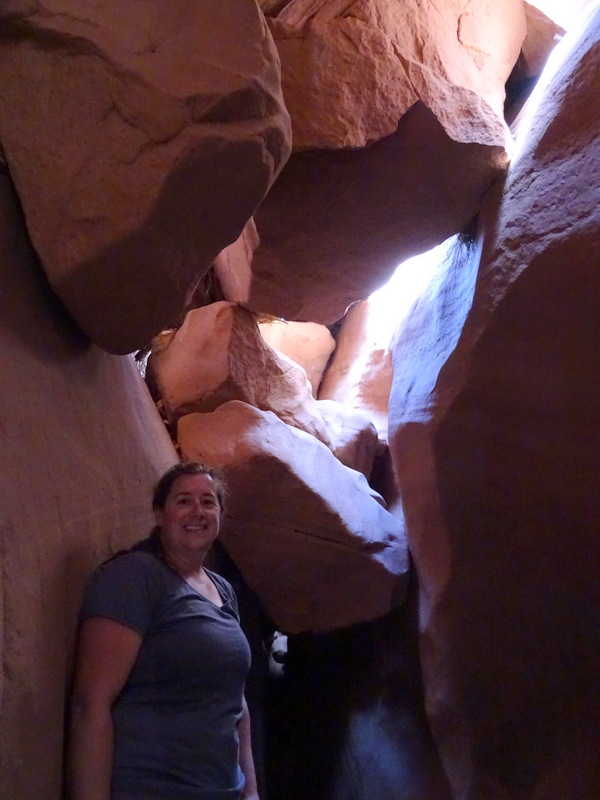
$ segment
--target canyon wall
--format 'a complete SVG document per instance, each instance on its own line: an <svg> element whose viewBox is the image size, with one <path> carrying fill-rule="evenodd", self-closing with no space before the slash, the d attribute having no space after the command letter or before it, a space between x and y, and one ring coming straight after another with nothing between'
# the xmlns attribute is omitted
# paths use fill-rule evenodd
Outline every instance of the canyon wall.
<svg viewBox="0 0 600 800"><path fill-rule="evenodd" d="M421 586L421 651L428 715L456 800L582 800L600 796L600 719L597 698L600 692L600 598L598 580L600 506L598 499L600 432L599 333L595 300L600 285L600 218L596 196L600 179L600 132L598 94L600 14L597 10L585 30L568 36L560 45L519 118L514 157L505 182L487 198L476 241L456 243L438 277L398 335L394 353L394 383L390 404L391 442L407 520L407 531Z"/></svg>
<svg viewBox="0 0 600 800"><path fill-rule="evenodd" d="M151 525L150 490L153 483L178 457L132 358L111 356L90 343L51 291L27 235L24 218L6 173L0 176L0 346L3 386L0 395L0 415L2 507L0 513L0 597L2 616L0 646L3 668L0 690L0 794L3 798L57 800L61 793L65 707L69 689L77 616L85 582L92 568L114 552L146 534Z"/></svg>

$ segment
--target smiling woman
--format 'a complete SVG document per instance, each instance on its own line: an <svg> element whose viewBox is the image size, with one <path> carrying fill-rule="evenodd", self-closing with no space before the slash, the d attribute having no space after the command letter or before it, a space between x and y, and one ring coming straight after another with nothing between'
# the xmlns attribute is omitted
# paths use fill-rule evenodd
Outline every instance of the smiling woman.
<svg viewBox="0 0 600 800"><path fill-rule="evenodd" d="M258 800L250 737L250 724L243 689L250 662L249 646L239 624L236 598L229 583L203 566L205 555L218 534L226 487L218 474L204 465L186 462L170 469L155 487L152 506L157 524L148 538L97 568L89 584L82 608L73 707L70 768L72 800Z"/></svg>
<svg viewBox="0 0 600 800"><path fill-rule="evenodd" d="M203 566L204 557L218 535L220 522L221 507L216 484L213 475L206 472L185 473L180 470L173 481L162 507L154 505L154 512L157 525L155 535L158 539L164 560L189 583L198 589L217 605L221 605L217 590Z"/></svg>

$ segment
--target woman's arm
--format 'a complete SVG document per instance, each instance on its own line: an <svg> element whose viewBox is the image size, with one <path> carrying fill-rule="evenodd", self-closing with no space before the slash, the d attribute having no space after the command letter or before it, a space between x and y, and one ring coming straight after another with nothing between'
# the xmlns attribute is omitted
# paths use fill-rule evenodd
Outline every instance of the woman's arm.
<svg viewBox="0 0 600 800"><path fill-rule="evenodd" d="M245 788L242 796L242 800L259 800L254 762L252 753L250 717L247 703L245 697L243 698L242 715L238 724L239 746L239 759L240 767L245 777Z"/></svg>
<svg viewBox="0 0 600 800"><path fill-rule="evenodd" d="M108 618L96 616L83 621L79 632L74 689L73 693L69 753L69 779L71 800L110 800L113 753L113 730L111 712L112 705L128 678L142 643L142 636L131 628Z"/></svg>

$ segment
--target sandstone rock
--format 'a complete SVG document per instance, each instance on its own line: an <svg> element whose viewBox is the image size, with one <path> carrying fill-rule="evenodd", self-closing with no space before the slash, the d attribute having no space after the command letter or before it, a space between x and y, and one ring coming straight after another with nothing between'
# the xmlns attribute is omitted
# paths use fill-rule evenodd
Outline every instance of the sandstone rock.
<svg viewBox="0 0 600 800"><path fill-rule="evenodd" d="M346 466L363 474L369 480L376 455L380 449L380 443L376 429L367 413L340 402L332 400L319 400L318 405L326 426L330 443L330 448L336 457Z"/></svg>
<svg viewBox="0 0 600 800"><path fill-rule="evenodd" d="M238 236L290 152L289 120L280 93L278 57L262 15L253 0L206 0L202 3L160 0L90 3L83 0L41 0L35 4L4 0L0 16L3 36L0 42L0 140L26 216L29 231L52 287L87 334L103 348L120 354L146 345L154 334L173 322L216 255Z"/></svg>
<svg viewBox="0 0 600 800"><path fill-rule="evenodd" d="M408 560L402 524L383 508L361 474L342 465L325 446L307 434L283 423L272 413L259 410L235 400L210 413L185 415L178 422L177 435L184 457L224 468L231 491L227 517L221 534L224 543L251 589L255 591L279 630L290 633L311 630L317 632L340 628L383 615L403 599L408 579Z"/></svg>
<svg viewBox="0 0 600 800"><path fill-rule="evenodd" d="M273 411L284 421L328 443L328 438L325 426L304 370L285 356L277 353L264 342L252 313L239 306L224 301L189 312L181 328L158 339L148 362L148 369L160 393L166 415L171 423L183 415L195 411L211 411L229 400L241 400L261 409Z"/></svg>
<svg viewBox="0 0 600 800"><path fill-rule="evenodd" d="M598 670L600 597L596 566L600 559L600 506L598 502L600 435L600 340L596 299L600 286L600 212L596 196L600 178L600 124L597 75L600 68L600 9L580 38L568 34L555 51L544 73L522 116L515 156L505 187L486 206L482 220L483 253L458 254L433 294L424 299L397 344L390 418L396 471L400 479L409 537L421 584L422 658L428 713L456 800L521 798L577 800L600 796L600 778L594 753L600 752L600 674Z"/></svg>
<svg viewBox="0 0 600 800"><path fill-rule="evenodd" d="M259 327L262 336L271 347L284 354L304 369L312 388L312 392L315 398L322 379L325 368L335 348L335 341L326 327L313 323L288 322L281 320L276 321L260 323Z"/></svg>
<svg viewBox="0 0 600 800"><path fill-rule="evenodd" d="M84 586L93 566L147 533L151 527L150 486L178 458L132 358L107 355L86 341L47 286L27 238L25 225L7 175L0 172L0 357L2 365L2 390L0 394L0 555L0 593L3 619L0 629L0 683L1 705L0 742L0 797L13 800L61 797L66 693L70 685L76 624Z"/></svg>
<svg viewBox="0 0 600 800"><path fill-rule="evenodd" d="M243 302L249 295L252 276L251 265L253 254L259 242L259 238L253 218L250 218L237 240L229 245L220 252L213 263L213 268L222 289L224 299L233 302Z"/></svg>
<svg viewBox="0 0 600 800"><path fill-rule="evenodd" d="M397 265L409 257L426 250L464 228L477 212L490 185L506 168L504 149L475 144L461 144L450 139L431 111L419 102L403 117L395 133L366 149L354 151L300 153L292 157L255 216L260 243L255 250L252 265L253 276L249 298L244 298L252 309L288 319L307 320L329 324L341 318L350 304L371 294L390 277Z"/></svg>
<svg viewBox="0 0 600 800"><path fill-rule="evenodd" d="M400 118L419 99L434 112L450 136L458 141L502 145L504 140L502 107L505 83L518 56L526 30L522 0L509 0L498 5L485 0L448 0L441 4L423 3L418 0L405 0L401 3L384 0L292 0L284 5L266 10L271 14L270 25L281 57L283 92L291 115L295 148L334 148L359 147L394 133Z"/></svg>
<svg viewBox="0 0 600 800"><path fill-rule="evenodd" d="M318 397L320 401L330 399L346 404L367 413L374 424L381 439L387 442L388 405L393 373L389 339L382 340L371 328L374 321L372 304L367 300L352 306L345 317L338 337L336 352L322 383Z"/></svg>

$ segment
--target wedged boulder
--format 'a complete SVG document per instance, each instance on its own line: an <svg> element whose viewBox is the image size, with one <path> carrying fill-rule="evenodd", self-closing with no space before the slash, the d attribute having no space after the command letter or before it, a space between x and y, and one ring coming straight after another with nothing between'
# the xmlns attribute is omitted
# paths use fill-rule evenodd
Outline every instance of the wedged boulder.
<svg viewBox="0 0 600 800"><path fill-rule="evenodd" d="M390 340L372 328L381 326L381 320L376 317L381 313L367 300L352 306L344 318L338 337L336 351L323 380L318 395L319 401L334 400L358 409L367 414L374 424L381 439L387 441L388 406L393 374Z"/></svg>
<svg viewBox="0 0 600 800"><path fill-rule="evenodd" d="M362 147L395 132L399 119L419 99L436 114L449 135L458 141L500 145L504 144L503 115L504 85L518 57L526 29L522 0L509 0L495 4L485 0L447 0L443 3L424 3L419 0L358 0L295 0L265 11L281 58L283 94L291 114L295 149Z"/></svg>
<svg viewBox="0 0 600 800"><path fill-rule="evenodd" d="M240 400L261 409L272 411L285 422L301 429L328 444L328 435L305 372L299 365L270 348L262 337L254 315L240 306L223 301L188 312L182 326L175 332L164 333L156 338L148 363L148 371L160 394L167 419L172 423L186 413L211 411L229 400Z"/></svg>
<svg viewBox="0 0 600 800"><path fill-rule="evenodd" d="M328 449L313 437L284 423L275 415L234 400L211 413L186 415L178 420L177 436L184 457L224 468L231 491L226 518L221 535L225 546L278 628L287 633L334 630L380 616L402 601L407 587L409 562L402 523L384 509L378 496L369 487L363 475L342 465Z"/></svg>
<svg viewBox="0 0 600 800"><path fill-rule="evenodd" d="M421 585L422 663L429 718L456 798L580 800L599 796L600 697L600 594L597 571L600 555L600 460L600 329L597 323L597 298L600 291L600 209L596 190L600 182L600 116L598 112L598 76L600 68L600 13L598 9L585 31L564 37L549 63L521 118L514 159L505 185L484 209L481 222L482 249L461 247L435 292L424 298L397 343L390 418L395 469L400 480L408 534Z"/></svg>
<svg viewBox="0 0 600 800"><path fill-rule="evenodd" d="M369 480L373 467L375 457L381 449L381 443L379 439L377 430L367 413L335 400L318 400L318 406L327 428L330 444L330 448L336 457L346 466L363 474Z"/></svg>
<svg viewBox="0 0 600 800"><path fill-rule="evenodd" d="M30 235L53 289L90 338L108 351L124 353L146 345L154 335L174 321L204 273L220 250L236 239L288 156L290 145L289 119L280 93L279 60L264 18L253 0L206 0L200 4L175 0L125 0L119 3L90 3L83 0L42 0L33 4L4 0L0 14L0 83L0 140L26 216Z"/></svg>
<svg viewBox="0 0 600 800"><path fill-rule="evenodd" d="M259 327L262 337L272 348L285 355L304 369L312 388L313 397L316 397L326 367L332 354L335 349L336 343L328 329L324 326L315 323L289 322L282 320L259 323Z"/></svg>
<svg viewBox="0 0 600 800"><path fill-rule="evenodd" d="M0 166L0 362L2 366L2 390L0 394L0 593L3 614L0 626L0 762L0 796L6 800L61 798L66 694L70 688L77 618L86 580L96 564L147 534L153 523L150 505L151 484L179 459L132 358L108 355L88 342L49 289L28 240L26 226L9 179Z"/></svg>
<svg viewBox="0 0 600 800"><path fill-rule="evenodd" d="M365 149L338 151L312 151L293 155L254 217L260 241L253 254L249 297L235 298L247 303L252 309L288 319L330 324L342 317L350 304L368 296L391 276L397 265L407 258L428 249L464 228L478 211L483 198L496 178L504 172L507 164L505 149L474 143L468 144L452 141L432 112L418 102L402 117L396 132Z"/></svg>
<svg viewBox="0 0 600 800"><path fill-rule="evenodd" d="M373 0L352 3L296 0L266 8L281 57L284 95L291 114L296 151L255 215L257 232L250 267L244 252L242 293L231 298L256 310L289 319L331 324L341 318L351 303L366 298L387 280L399 263L464 229L477 212L487 191L506 166L507 129L503 117L504 85L518 57L526 29L522 0L499 4L478 0L466 4L453 0L443 4Z"/></svg>

